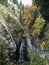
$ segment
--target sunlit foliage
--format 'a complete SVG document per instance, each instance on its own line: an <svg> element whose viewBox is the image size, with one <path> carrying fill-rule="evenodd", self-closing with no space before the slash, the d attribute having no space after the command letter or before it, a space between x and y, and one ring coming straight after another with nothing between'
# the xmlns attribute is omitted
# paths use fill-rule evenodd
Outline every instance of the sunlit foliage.
<svg viewBox="0 0 49 65"><path fill-rule="evenodd" d="M38 11L38 9L36 5L32 5L31 7L26 7L24 10L24 24L28 27L31 23L32 22L33 24L34 20L35 19L36 19Z"/></svg>
<svg viewBox="0 0 49 65"><path fill-rule="evenodd" d="M38 17L39 18L36 18L34 26L35 29L39 36L40 33L40 31L41 33L44 28L45 22L45 21Z"/></svg>

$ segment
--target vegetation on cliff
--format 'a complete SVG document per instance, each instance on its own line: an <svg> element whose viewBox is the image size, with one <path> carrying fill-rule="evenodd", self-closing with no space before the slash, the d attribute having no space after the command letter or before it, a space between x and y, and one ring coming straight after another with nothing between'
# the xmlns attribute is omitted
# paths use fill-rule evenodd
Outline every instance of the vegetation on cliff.
<svg viewBox="0 0 49 65"><path fill-rule="evenodd" d="M32 48L30 52L32 51L32 57L30 53L31 61L29 62L25 62L21 64L21 63L19 64L24 65L49 65L49 4L48 6L49 1L47 0L48 1L44 0L46 1L42 0L44 1L38 0L36 2L36 0L33 2L35 3L30 6L23 7L25 6L21 3L23 2L20 2L20 5L17 0L12 1L12 5L10 1L10 3L8 3L8 0L3 0L5 1L1 0L0 1L0 64L3 65L11 65L11 62L9 60L8 51L7 53L5 49L9 47L8 46L10 43L8 42L7 46L6 44L7 39L3 41L3 38L6 36L2 34L4 34L3 29L1 25L2 23L3 25L7 31L9 35L13 37L12 38L16 44L17 48L16 53L16 55L20 55L18 54L20 53L17 54L18 51L19 53L19 51L21 43L23 37L25 37L25 39L28 38L31 40L31 44L34 46L32 47L36 49L36 53ZM46 55L44 58L42 58L40 56L42 51L43 54L45 51ZM26 46L27 48L27 43ZM9 41L11 41L10 39ZM28 60L30 60L29 58Z"/></svg>

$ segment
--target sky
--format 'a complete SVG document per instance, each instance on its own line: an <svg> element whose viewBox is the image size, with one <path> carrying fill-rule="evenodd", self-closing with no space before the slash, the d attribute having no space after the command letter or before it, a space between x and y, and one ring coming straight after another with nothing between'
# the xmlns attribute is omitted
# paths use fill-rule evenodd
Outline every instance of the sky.
<svg viewBox="0 0 49 65"><path fill-rule="evenodd" d="M29 6L32 4L32 0L22 0L18 0L19 4L20 2L21 1L23 2L21 3L25 5L24 6L30 5Z"/></svg>

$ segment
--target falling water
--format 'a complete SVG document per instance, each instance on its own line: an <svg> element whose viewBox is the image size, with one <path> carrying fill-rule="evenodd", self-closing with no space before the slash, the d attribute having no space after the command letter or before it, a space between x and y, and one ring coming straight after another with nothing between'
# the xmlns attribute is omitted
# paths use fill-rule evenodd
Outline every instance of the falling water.
<svg viewBox="0 0 49 65"><path fill-rule="evenodd" d="M20 49L20 50L19 54L20 53L18 62L19 61L20 62L24 62L25 60L24 56L25 57L24 53L26 44L24 38L22 38Z"/></svg>

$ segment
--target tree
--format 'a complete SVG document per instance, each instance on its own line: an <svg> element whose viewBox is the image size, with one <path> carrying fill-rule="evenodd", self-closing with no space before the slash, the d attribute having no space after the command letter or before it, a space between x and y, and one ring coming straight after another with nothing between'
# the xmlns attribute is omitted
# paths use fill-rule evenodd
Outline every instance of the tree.
<svg viewBox="0 0 49 65"><path fill-rule="evenodd" d="M39 16L39 7L35 6L37 5L33 5L29 7L26 7L24 10L24 22L25 28L25 32L32 36L32 35L37 34L38 35L42 34L44 28L46 24L45 25L45 20L44 20L40 17Z"/></svg>
<svg viewBox="0 0 49 65"><path fill-rule="evenodd" d="M36 5L39 6L40 6L40 10L41 14L48 23L49 19L49 0L33 0Z"/></svg>
<svg viewBox="0 0 49 65"><path fill-rule="evenodd" d="M19 8L20 12L19 10L19 20L22 25L23 23L23 14L24 6L20 0Z"/></svg>
<svg viewBox="0 0 49 65"><path fill-rule="evenodd" d="M0 0L0 4L5 5L7 5L8 1L6 0Z"/></svg>
<svg viewBox="0 0 49 65"><path fill-rule="evenodd" d="M5 43L1 42L0 43L0 65L11 65L9 61L7 52Z"/></svg>
<svg viewBox="0 0 49 65"><path fill-rule="evenodd" d="M24 10L24 25L29 28L31 29L31 27L34 23L37 16L38 18L38 9L36 5L32 5L31 7L26 7Z"/></svg>
<svg viewBox="0 0 49 65"><path fill-rule="evenodd" d="M18 5L18 0L13 0L13 3Z"/></svg>
<svg viewBox="0 0 49 65"><path fill-rule="evenodd" d="M36 17L35 23L33 27L35 28L33 29L37 31L34 31L38 33L39 36L40 34L43 30L45 26L45 21L43 20L39 17L37 19Z"/></svg>

